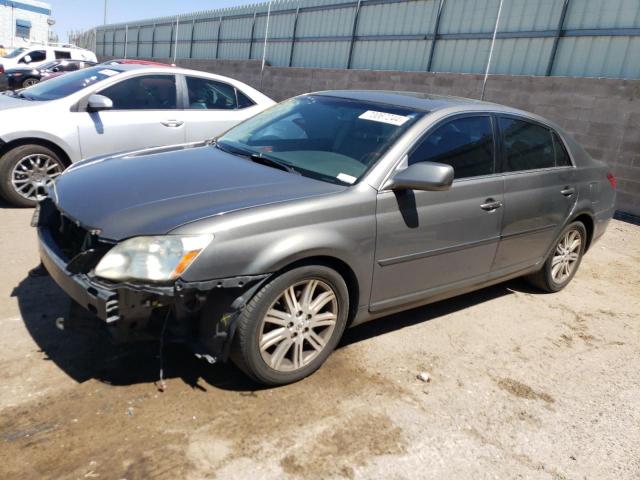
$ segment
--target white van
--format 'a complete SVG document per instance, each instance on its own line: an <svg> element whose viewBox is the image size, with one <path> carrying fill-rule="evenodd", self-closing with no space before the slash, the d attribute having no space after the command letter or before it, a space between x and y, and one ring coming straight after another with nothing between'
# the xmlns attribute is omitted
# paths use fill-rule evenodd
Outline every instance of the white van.
<svg viewBox="0 0 640 480"><path fill-rule="evenodd" d="M0 58L0 74L9 69L24 66L37 67L46 62L63 59L78 60L97 62L96 54L85 49L66 44L50 44L48 45L33 45L26 47L21 47L17 48Z"/></svg>

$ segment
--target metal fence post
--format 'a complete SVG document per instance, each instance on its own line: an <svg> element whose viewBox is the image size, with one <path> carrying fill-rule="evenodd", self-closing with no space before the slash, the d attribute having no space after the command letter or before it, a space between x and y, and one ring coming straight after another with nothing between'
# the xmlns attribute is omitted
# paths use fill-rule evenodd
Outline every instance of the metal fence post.
<svg viewBox="0 0 640 480"><path fill-rule="evenodd" d="M116 29L113 29L112 32L112 56L116 56L115 53L115 43Z"/></svg>
<svg viewBox="0 0 640 480"><path fill-rule="evenodd" d="M559 43L560 38L563 34L564 29L564 25L566 16L570 2L570 0L564 0L556 32L553 45L550 54L549 61L547 66L545 75L550 76L552 72Z"/></svg>
<svg viewBox="0 0 640 480"><path fill-rule="evenodd" d="M440 0L437 13L433 32L433 36L429 52L428 60L427 65L427 72L430 72L432 70L432 66L435 49L437 39L438 39L440 23L442 14L445 4L446 0Z"/></svg>
<svg viewBox="0 0 640 480"><path fill-rule="evenodd" d="M296 10L293 27L292 37L291 44L288 67L292 67L293 62L294 50L295 46L296 38L297 27L299 14L300 6L299 7L300 0L298 0L298 4Z"/></svg>
<svg viewBox="0 0 640 480"><path fill-rule="evenodd" d="M270 0L268 7L266 23L265 28L265 36L264 40L263 49L261 69L261 77L265 67L266 57L267 46L268 42L269 24L270 20L271 6L272 2Z"/></svg>
<svg viewBox="0 0 640 480"><path fill-rule="evenodd" d="M152 29L151 48L151 58L154 58L155 42L156 25L154 22Z"/></svg>
<svg viewBox="0 0 640 480"><path fill-rule="evenodd" d="M358 0L356 7L353 24L352 30L351 39L346 68L349 69L351 68L352 59L355 42L356 35L357 31L359 14L361 6L361 0Z"/></svg>
<svg viewBox="0 0 640 480"><path fill-rule="evenodd" d="M492 39L490 50L483 82L481 96L481 100L484 100L486 85L490 69L497 33L499 26L499 22L501 17L501 13L503 4L503 0L500 0L496 21Z"/></svg>
<svg viewBox="0 0 640 480"><path fill-rule="evenodd" d="M187 58L192 58L193 56L193 48L195 32L195 17L192 22L192 27L190 39L189 52L189 57Z"/></svg>
<svg viewBox="0 0 640 480"><path fill-rule="evenodd" d="M222 21L223 17L220 14L218 25L216 40L215 59L218 59L219 50L220 38Z"/></svg>
<svg viewBox="0 0 640 480"><path fill-rule="evenodd" d="M179 18L180 17L176 16L175 33L174 50L173 61L174 65L176 63L177 55L178 42L179 28Z"/></svg>
<svg viewBox="0 0 640 480"><path fill-rule="evenodd" d="M139 25L138 24L136 39L136 57L139 57L140 37L141 26Z"/></svg>
<svg viewBox="0 0 640 480"><path fill-rule="evenodd" d="M129 24L125 25L125 37L124 52L124 56L125 60L127 58L128 48L128 25Z"/></svg>
<svg viewBox="0 0 640 480"><path fill-rule="evenodd" d="M248 59L251 59L252 50L254 37L255 24L257 11L255 13L254 11L251 29L249 44L249 48Z"/></svg>

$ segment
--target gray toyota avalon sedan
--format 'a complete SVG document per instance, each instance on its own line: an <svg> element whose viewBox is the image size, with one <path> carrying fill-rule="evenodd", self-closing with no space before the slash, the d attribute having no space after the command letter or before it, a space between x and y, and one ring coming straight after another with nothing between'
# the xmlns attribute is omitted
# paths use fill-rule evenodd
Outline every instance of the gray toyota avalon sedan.
<svg viewBox="0 0 640 480"><path fill-rule="evenodd" d="M77 163L60 175L36 213L42 261L49 273L74 301L96 314L115 335L124 339L159 338L189 342L196 353L212 362L230 358L251 377L267 386L295 382L319 368L339 341L346 327L524 275L541 290L554 293L567 285L576 273L583 255L603 233L614 212L615 180L603 163L594 160L558 126L538 116L504 106L464 99L420 94L365 91L329 91L300 96L281 103L208 142L139 151Z"/></svg>

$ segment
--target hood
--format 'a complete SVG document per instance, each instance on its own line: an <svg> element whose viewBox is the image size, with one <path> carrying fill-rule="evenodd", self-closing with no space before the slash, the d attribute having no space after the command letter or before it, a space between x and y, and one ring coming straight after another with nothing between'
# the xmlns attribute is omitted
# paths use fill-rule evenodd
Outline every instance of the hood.
<svg viewBox="0 0 640 480"><path fill-rule="evenodd" d="M117 240L140 235L164 234L180 226L203 218L257 206L300 199L342 191L345 187L316 180L283 171L228 154L212 146L198 144L178 146L81 162L71 167L57 179L51 193L53 200L65 214L89 229L99 229L103 238Z"/></svg>
<svg viewBox="0 0 640 480"><path fill-rule="evenodd" d="M18 108L31 107L41 105L47 102L35 101L31 101L24 99L18 98L3 92L4 93L0 93L0 111ZM0 116L6 114L0 113Z"/></svg>

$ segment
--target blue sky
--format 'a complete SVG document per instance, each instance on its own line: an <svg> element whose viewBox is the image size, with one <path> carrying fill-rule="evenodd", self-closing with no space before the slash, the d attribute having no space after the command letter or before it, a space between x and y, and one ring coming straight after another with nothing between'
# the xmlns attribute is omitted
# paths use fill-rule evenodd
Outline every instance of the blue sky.
<svg viewBox="0 0 640 480"><path fill-rule="evenodd" d="M108 0L108 23L114 23L177 14L254 3L258 0L217 0L213 1L195 0ZM68 30L86 30L103 23L104 0L46 0L52 5L52 15L56 22L53 29L59 35L60 41L66 41Z"/></svg>

